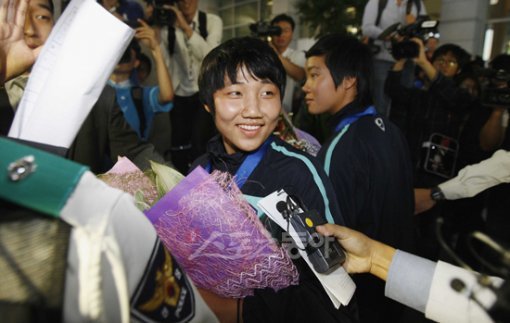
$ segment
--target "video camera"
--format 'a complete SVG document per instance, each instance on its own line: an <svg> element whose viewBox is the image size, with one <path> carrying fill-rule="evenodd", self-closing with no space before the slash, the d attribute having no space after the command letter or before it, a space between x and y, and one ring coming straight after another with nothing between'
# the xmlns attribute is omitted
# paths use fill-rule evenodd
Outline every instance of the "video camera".
<svg viewBox="0 0 510 323"><path fill-rule="evenodd" d="M165 4L171 6L176 5L177 0L151 0L150 4L152 4L154 8L153 15L153 24L160 26L172 26L175 24L176 16L173 10L164 8Z"/></svg>
<svg viewBox="0 0 510 323"><path fill-rule="evenodd" d="M383 37L390 35L392 35L391 40L391 51L392 55L396 60L403 59L409 59L418 57L419 53L419 45L410 39L413 38L419 38L424 42L430 37L439 38L438 26L440 21L436 20L431 20L426 16L420 16L415 23L403 27L401 24L394 24L382 33Z"/></svg>
<svg viewBox="0 0 510 323"><path fill-rule="evenodd" d="M282 31L281 27L277 26L270 25L269 23L262 21L258 21L258 22L250 24L249 27L250 31L251 31L253 36L266 39L265 38L273 36L279 36L282 32Z"/></svg>
<svg viewBox="0 0 510 323"><path fill-rule="evenodd" d="M504 70L498 70L488 68L482 69L479 73L481 77L487 79L482 89L481 101L483 105L491 107L504 107L510 110L510 73Z"/></svg>

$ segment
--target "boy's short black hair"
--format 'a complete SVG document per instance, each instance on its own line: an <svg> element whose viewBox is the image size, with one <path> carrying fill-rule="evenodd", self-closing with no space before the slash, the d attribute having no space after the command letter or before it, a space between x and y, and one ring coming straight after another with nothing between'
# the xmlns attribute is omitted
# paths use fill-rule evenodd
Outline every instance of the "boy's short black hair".
<svg viewBox="0 0 510 323"><path fill-rule="evenodd" d="M323 56L325 63L328 68L336 87L340 85L346 77L352 77L356 79L357 95L355 101L362 106L370 106L373 102L371 94L371 90L373 74L373 64L372 53L369 47L354 37L341 34L331 34L321 37L306 53L306 59L315 56Z"/></svg>
<svg viewBox="0 0 510 323"><path fill-rule="evenodd" d="M244 37L240 38L233 38L221 44L212 50L203 60L198 80L200 101L210 108L212 113L214 113L214 100L213 96L215 92L225 87L225 78L227 77L233 83L237 83L237 73L240 68L245 67L250 73L254 77L261 80L268 80L276 85L279 89L281 99L283 99L286 80L286 74L282 64L274 50L264 41L257 38L249 37Z"/></svg>
<svg viewBox="0 0 510 323"><path fill-rule="evenodd" d="M432 59L433 63L438 57L443 56L450 53L456 58L458 65L460 71L462 71L471 60L470 54L465 50L458 45L449 43L442 45L435 50Z"/></svg>
<svg viewBox="0 0 510 323"><path fill-rule="evenodd" d="M288 15L284 14L279 14L272 19L270 23L271 25L275 25L277 23L282 21L287 22L291 25L292 32L293 30L294 32L295 24L295 23L292 17Z"/></svg>

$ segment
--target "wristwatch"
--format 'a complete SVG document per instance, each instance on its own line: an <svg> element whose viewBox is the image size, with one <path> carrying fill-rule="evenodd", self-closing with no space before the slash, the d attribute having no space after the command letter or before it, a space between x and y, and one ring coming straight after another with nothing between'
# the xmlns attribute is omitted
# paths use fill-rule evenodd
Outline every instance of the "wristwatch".
<svg viewBox="0 0 510 323"><path fill-rule="evenodd" d="M440 201L445 200L445 196L442 190L437 186L431 188L431 191L430 195L432 200L436 201Z"/></svg>

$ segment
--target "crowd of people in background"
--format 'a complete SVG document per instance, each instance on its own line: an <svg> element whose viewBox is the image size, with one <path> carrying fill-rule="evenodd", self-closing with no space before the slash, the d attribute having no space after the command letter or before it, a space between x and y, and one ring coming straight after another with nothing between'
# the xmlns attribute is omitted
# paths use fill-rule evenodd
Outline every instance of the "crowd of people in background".
<svg viewBox="0 0 510 323"><path fill-rule="evenodd" d="M392 34L380 35L393 24L411 25L427 12L422 1L399 1L369 0L363 13L363 38L336 34L324 36L305 52L290 48L296 23L290 15L276 15L269 24L280 27L281 33L267 42L251 36L222 41L223 23L217 15L200 11L198 0L180 0L162 7L149 0L142 4L133 0L99 0L104 8L135 29L135 37L117 65L99 99L86 119L66 157L87 166L96 174L103 173L112 167L118 156L126 156L143 171L151 160L171 165L185 175L199 165L211 171L218 170L235 175L254 151L263 155L246 176L251 180L239 187L245 195L263 197L281 188L302 199L308 207L319 211L331 222L360 232L328 225L319 230L341 239L351 236L366 244L374 244L376 240L410 254L416 254L434 262L440 260L455 264L452 255L440 247L436 219L443 218L445 223L439 233L459 256L477 270L489 271L471 255L466 237L475 230L486 232L503 246L510 246L510 184L501 184L472 197L448 202L440 185L453 177L464 167L481 162L499 149L510 150L509 106L485 102L486 92L510 88L510 54L499 54L489 62L484 62L456 44L441 44L437 37L411 39L418 53L411 57L393 57L391 47L399 40ZM310 322L415 322L426 321L422 314L387 298L386 275L374 274L370 268L352 270L358 291L350 305L334 308L322 287L302 260L295 260L301 284L280 291L262 290L242 300L221 299L204 291L201 296L219 319L228 322ZM54 23L53 0L30 0L23 25L24 39L31 49L45 45ZM28 65L4 82L0 92L0 135L6 137L31 73ZM281 114L289 115L296 127L316 137L322 145L316 157L296 149L273 134ZM308 123L301 119L304 113L322 118ZM377 245L392 260L396 251ZM423 306L412 306L396 297L391 298L423 312ZM361 251L344 245L351 257ZM434 202L422 208L424 195ZM262 218L266 227L271 228L270 220ZM203 302L194 286L197 299Z"/></svg>

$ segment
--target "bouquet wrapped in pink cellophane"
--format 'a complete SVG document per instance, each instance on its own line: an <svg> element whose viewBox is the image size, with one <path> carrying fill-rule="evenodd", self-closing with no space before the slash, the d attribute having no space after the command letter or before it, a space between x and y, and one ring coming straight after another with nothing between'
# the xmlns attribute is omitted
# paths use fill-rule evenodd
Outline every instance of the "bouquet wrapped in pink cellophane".
<svg viewBox="0 0 510 323"><path fill-rule="evenodd" d="M259 220L255 212L246 201L230 175L214 171L211 176L199 166L153 206L146 214L154 225L159 236L163 242L196 285L224 297L244 297L253 294L253 290L267 287L277 290L298 283L298 273L286 251L275 242Z"/></svg>
<svg viewBox="0 0 510 323"><path fill-rule="evenodd" d="M182 174L166 165L150 161L151 168L143 172L126 157L119 157L117 163L106 173L97 175L99 178L110 186L124 191L130 194L134 197L136 206L141 210L147 210L185 177Z"/></svg>

